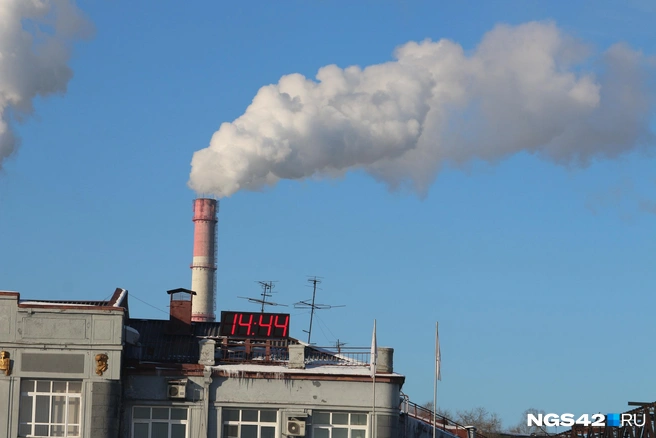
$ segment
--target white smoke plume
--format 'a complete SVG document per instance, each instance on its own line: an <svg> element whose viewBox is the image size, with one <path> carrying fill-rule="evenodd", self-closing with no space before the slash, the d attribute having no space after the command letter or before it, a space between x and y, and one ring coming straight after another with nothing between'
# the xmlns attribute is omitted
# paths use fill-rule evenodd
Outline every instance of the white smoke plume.
<svg viewBox="0 0 656 438"><path fill-rule="evenodd" d="M296 73L282 77L278 83L261 88L244 114L231 123L223 123L206 148L194 153L189 186L198 192L227 197L242 189L257 190L280 180L337 175L361 168L393 189L407 184L423 196L443 165L460 165L476 158L492 162L523 151L534 153L560 164L586 165L596 157L612 158L633 149L654 144L654 134L649 127L653 101L647 78L654 61L620 43L599 54L550 23L533 22L517 26L499 25L485 35L479 45L469 54L459 45L449 40L410 42L396 49L394 61L362 68L354 66L343 69L331 64L320 69L314 81Z"/></svg>
<svg viewBox="0 0 656 438"><path fill-rule="evenodd" d="M91 32L91 28L74 4L67 0L0 0L0 169L5 158L13 153L18 144L18 139L11 127L12 120L20 121L33 112L33 101L36 96L45 96L56 93L64 93L73 74L68 64L71 43L76 37L86 36Z"/></svg>

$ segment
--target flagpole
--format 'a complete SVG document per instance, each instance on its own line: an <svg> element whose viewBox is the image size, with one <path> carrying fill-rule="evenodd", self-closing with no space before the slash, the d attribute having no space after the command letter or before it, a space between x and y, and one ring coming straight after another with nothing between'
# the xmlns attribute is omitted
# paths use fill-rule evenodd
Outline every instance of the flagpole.
<svg viewBox="0 0 656 438"><path fill-rule="evenodd" d="M376 407L375 399L376 389L376 383L375 370L372 381L373 379L373 438L377 438L377 432L376 428L377 428Z"/></svg>
<svg viewBox="0 0 656 438"><path fill-rule="evenodd" d="M440 357L439 347L438 326L438 322L436 322L436 333L435 338L436 336L435 353L435 364L434 387L433 414L433 438L436 438L436 422L437 400L437 382L439 375L440 370L439 369L439 363Z"/></svg>
<svg viewBox="0 0 656 438"><path fill-rule="evenodd" d="M376 413L376 403L375 399L376 389L376 377L377 355L376 323L376 320L374 320L374 327L373 332L371 349L370 356L370 370L372 378L373 385L372 398L372 415L373 419L372 423L372 438L377 438L377 432L376 428L377 424Z"/></svg>

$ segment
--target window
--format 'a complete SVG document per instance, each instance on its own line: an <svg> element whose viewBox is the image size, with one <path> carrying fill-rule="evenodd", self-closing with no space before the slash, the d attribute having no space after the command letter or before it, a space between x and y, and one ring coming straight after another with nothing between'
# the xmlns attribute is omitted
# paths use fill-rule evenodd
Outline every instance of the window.
<svg viewBox="0 0 656 438"><path fill-rule="evenodd" d="M275 438L277 425L277 410L239 409L229 409L225 408L222 410L223 426L223 438Z"/></svg>
<svg viewBox="0 0 656 438"><path fill-rule="evenodd" d="M366 438L367 424L368 415L364 413L332 412L322 412L316 411L313 413L312 424L313 438Z"/></svg>
<svg viewBox="0 0 656 438"><path fill-rule="evenodd" d="M187 438L188 409L184 407L133 407L132 438Z"/></svg>
<svg viewBox="0 0 656 438"><path fill-rule="evenodd" d="M82 381L21 380L21 391L19 413L19 437L81 437L81 399Z"/></svg>

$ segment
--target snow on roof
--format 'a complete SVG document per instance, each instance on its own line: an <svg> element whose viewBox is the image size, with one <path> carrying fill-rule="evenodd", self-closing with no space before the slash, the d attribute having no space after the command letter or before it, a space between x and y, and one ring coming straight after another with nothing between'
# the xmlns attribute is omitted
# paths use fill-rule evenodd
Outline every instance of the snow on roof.
<svg viewBox="0 0 656 438"><path fill-rule="evenodd" d="M309 365L304 369L297 369L289 368L285 365L264 365L247 363L249 364L240 364L220 365L212 366L211 369L237 375L245 372L287 374L314 374L337 375L362 376L369 376L370 372L369 367L346 366L332 365ZM376 376L400 376L400 374L392 373L377 373Z"/></svg>
<svg viewBox="0 0 656 438"><path fill-rule="evenodd" d="M92 308L105 307L116 308L117 310L121 307L119 306L110 305L107 301L94 301L82 300L78 301L72 300L61 301L53 300L19 300L19 305L24 306L41 306L45 307L68 308L72 308L87 307Z"/></svg>
<svg viewBox="0 0 656 438"><path fill-rule="evenodd" d="M122 307L122 303L128 292L126 289L124 289L120 288L121 291L120 294L113 305L113 307Z"/></svg>
<svg viewBox="0 0 656 438"><path fill-rule="evenodd" d="M37 301L22 301L18 302L22 305L37 305L44 306L67 307L78 307L82 306L95 307L99 305L95 304L74 303L70 302L59 302Z"/></svg>

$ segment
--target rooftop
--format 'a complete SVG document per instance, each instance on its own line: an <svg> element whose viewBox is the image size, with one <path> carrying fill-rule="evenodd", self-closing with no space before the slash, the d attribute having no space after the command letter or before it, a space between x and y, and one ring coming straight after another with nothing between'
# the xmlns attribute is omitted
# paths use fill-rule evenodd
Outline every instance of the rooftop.
<svg viewBox="0 0 656 438"><path fill-rule="evenodd" d="M0 294L11 295L15 296L18 300L19 307L35 307L58 308L96 308L100 307L104 308L123 309L127 312L128 308L128 290L117 288L112 295L110 299L106 300L21 300L19 292L7 291L0 291Z"/></svg>

